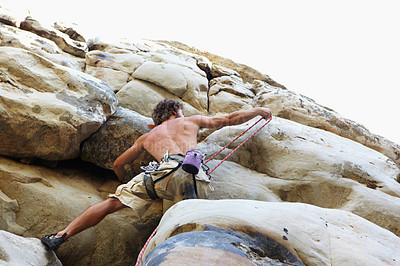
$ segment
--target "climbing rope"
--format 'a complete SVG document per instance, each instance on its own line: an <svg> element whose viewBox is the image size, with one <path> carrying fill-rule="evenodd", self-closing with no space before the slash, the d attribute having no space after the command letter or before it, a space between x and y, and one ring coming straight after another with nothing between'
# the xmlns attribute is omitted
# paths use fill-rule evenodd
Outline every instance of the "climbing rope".
<svg viewBox="0 0 400 266"><path fill-rule="evenodd" d="M263 126L262 126L245 140L237 147L231 152L219 163L211 170L207 173L210 174L225 161L238 149L244 144L257 133L263 128L271 121L272 117L270 117ZM208 162L227 147L229 145L236 140L245 133L253 127L260 121L264 118L261 118L245 131L232 141L229 143L218 152L205 162L207 163Z"/></svg>
<svg viewBox="0 0 400 266"><path fill-rule="evenodd" d="M147 247L150 241L157 231L158 227L159 226L157 226L148 239L143 247L140 252L135 266L138 266L139 265L145 250Z"/></svg>
<svg viewBox="0 0 400 266"><path fill-rule="evenodd" d="M270 117L266 122L266 123L262 126L239 145L231 152L219 163L211 170L207 173L210 174L226 160L238 149L257 133L269 123L272 119L272 117ZM208 159L205 163L206 164L212 159L226 148L232 143L235 141L247 132L252 128L264 118L261 118L257 121L233 140L226 145L220 150ZM148 239L143 247L140 252L135 266L139 265L144 253L144 252L148 245L150 241L158 230L158 226L157 226Z"/></svg>

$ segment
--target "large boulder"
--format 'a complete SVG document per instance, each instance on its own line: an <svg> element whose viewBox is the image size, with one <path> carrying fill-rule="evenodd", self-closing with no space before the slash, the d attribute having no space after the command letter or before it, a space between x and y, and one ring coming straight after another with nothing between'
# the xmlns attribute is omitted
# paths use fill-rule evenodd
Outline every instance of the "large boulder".
<svg viewBox="0 0 400 266"><path fill-rule="evenodd" d="M145 62L134 72L133 77L153 83L164 88L171 93L189 103L197 109L202 111L207 109L207 99L208 81L206 77L199 74L184 66L178 65L179 64L156 62ZM153 74L157 72L157 75Z"/></svg>
<svg viewBox="0 0 400 266"><path fill-rule="evenodd" d="M2 230L0 230L0 265L25 265L40 266L44 265L51 266L62 266L62 264L52 251L45 248L39 239L33 238L24 238L10 233Z"/></svg>
<svg viewBox="0 0 400 266"><path fill-rule="evenodd" d="M307 180L336 179L349 179L364 185L369 188L379 190L396 197L400 197L400 185L395 178L400 174L400 170L394 162L382 154L358 143L338 136L332 133L322 130L305 126L288 120L275 117L273 120L231 156L229 160L237 162L244 166L273 177L285 179ZM208 154L213 154L235 137L244 131L259 118L255 118L247 123L238 126L226 127L213 133L199 145ZM221 158L239 145L244 139L262 126L266 121L261 121L245 135L240 138L228 148L215 158Z"/></svg>
<svg viewBox="0 0 400 266"><path fill-rule="evenodd" d="M78 157L80 150L80 144L100 127L109 116L115 112L117 103L117 98L108 85L93 77L75 70L55 64L40 56L25 50L11 47L0 47L0 96L1 100L0 107L0 140L0 154L19 158L28 157L36 157L49 160L62 160Z"/></svg>
<svg viewBox="0 0 400 266"><path fill-rule="evenodd" d="M339 209L349 211L374 223L392 232L400 237L400 198L396 197L375 189L369 188L362 184L350 179L334 179L330 178L310 179L306 178L290 179L271 177L266 174L260 173L230 161L224 161L211 175L211 183L213 190L209 199L247 199L272 202L301 202L325 208ZM211 169L221 161L217 160L212 160L208 164Z"/></svg>
<svg viewBox="0 0 400 266"><path fill-rule="evenodd" d="M317 103L313 100L307 97L292 91L281 89L256 80L253 84L253 88L257 94L252 103L255 106L264 106L270 108L274 116L278 116L290 120L312 127L326 130L348 139L353 140L384 154L391 159L400 167L400 146L380 136L370 133L363 125L345 118L333 110Z"/></svg>
<svg viewBox="0 0 400 266"><path fill-rule="evenodd" d="M400 260L399 250L400 246L400 238L388 231L349 212L331 209L327 209L305 204L296 203L267 202L243 200L186 200L178 203L168 210L163 217L156 233L145 250L141 265L188 265L200 262L211 264L226 265L228 261L232 264L243 265L345 265L351 264L362 265L397 265Z"/></svg>
<svg viewBox="0 0 400 266"><path fill-rule="evenodd" d="M92 205L103 200L110 193L114 193L115 189L119 183L116 178L111 172L77 160L61 162L55 170L39 165L25 165L12 160L0 157L0 212L0 229L12 232L25 237L35 237L37 242L43 235L57 232L63 229L75 218ZM149 209L144 213L135 213L129 208L111 214L96 226L85 231L73 237L55 253L64 265L132 265L144 243L160 219L162 212L162 204L159 200L151 203L138 199L138 206L146 205ZM11 249L17 248L19 244L11 245ZM0 249L4 242L0 240ZM36 259L40 259L39 252ZM3 210L7 211L5 216Z"/></svg>
<svg viewBox="0 0 400 266"><path fill-rule="evenodd" d="M54 28L52 29L48 27L43 27L40 22L36 20L29 16L25 20L20 23L20 28L24 30L30 31L40 36L51 40L55 42L59 48L66 52L81 58L84 58L86 53L88 49L86 43L84 42L71 39L70 36Z"/></svg>
<svg viewBox="0 0 400 266"><path fill-rule="evenodd" d="M28 31L22 30L18 28L5 25L0 25L0 46L7 46L11 47L20 48L27 50L44 57L54 63L72 68L79 71L83 71L85 64L85 60L74 56L61 50L54 42L48 39L39 36L35 34Z"/></svg>
<svg viewBox="0 0 400 266"><path fill-rule="evenodd" d="M230 59L219 56L215 54L200 50L192 46L189 46L179 42L175 41L168 41L165 40L157 42L161 43L166 44L176 48L182 51L184 51L201 56L206 58L213 64L217 64L221 66L232 70L239 74L243 78L244 82L252 83L255 80L260 80L265 82L273 86L279 87L285 89L285 87L277 82L267 75L249 66L243 64L237 63ZM207 69L211 69L210 65Z"/></svg>
<svg viewBox="0 0 400 266"><path fill-rule="evenodd" d="M146 61L143 57L133 53L109 53L97 50L95 50L90 52L86 53L86 65L85 72L108 83L113 90L113 91L117 92L133 78L131 76L136 69Z"/></svg>

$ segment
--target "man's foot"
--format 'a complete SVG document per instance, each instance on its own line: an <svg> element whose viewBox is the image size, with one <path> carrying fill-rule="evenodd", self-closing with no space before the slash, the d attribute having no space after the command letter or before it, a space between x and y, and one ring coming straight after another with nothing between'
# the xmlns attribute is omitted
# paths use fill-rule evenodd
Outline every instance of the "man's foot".
<svg viewBox="0 0 400 266"><path fill-rule="evenodd" d="M64 239L67 237L67 233L63 233L65 234L61 237L56 237L57 234L46 235L41 239L42 243L43 243L48 246L51 250L56 251L61 245L62 244L68 240Z"/></svg>

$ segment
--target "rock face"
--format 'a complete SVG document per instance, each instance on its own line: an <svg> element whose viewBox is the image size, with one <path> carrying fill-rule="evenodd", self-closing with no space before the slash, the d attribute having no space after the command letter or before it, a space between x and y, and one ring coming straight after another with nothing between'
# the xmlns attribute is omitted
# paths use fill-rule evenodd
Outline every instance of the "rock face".
<svg viewBox="0 0 400 266"><path fill-rule="evenodd" d="M157 233L148 246L144 254L148 254L141 265L189 265L202 261L212 264L223 265L228 261L238 265L348 265L349 263L359 265L395 265L399 263L400 257L398 250L400 246L400 238L392 233L349 212L332 209L327 209L299 203L284 203L238 200L222 200L218 201L204 200L188 200L180 202L167 211L161 221Z"/></svg>
<svg viewBox="0 0 400 266"><path fill-rule="evenodd" d="M0 135L2 141L0 148L0 154L18 158L31 157L36 157L49 160L59 160L75 158L79 154L81 142L95 132L108 117L115 112L117 103L116 97L106 83L81 72L55 64L34 53L18 48L0 47L0 82L1 87L0 96L2 100L0 111L1 130Z"/></svg>
<svg viewBox="0 0 400 266"><path fill-rule="evenodd" d="M9 159L0 157L0 197L1 229L9 232L27 237L35 237L40 239L43 235L57 232L67 226L69 222L90 206L106 198L109 193L114 193L115 189L119 184L111 173L100 170L76 160L60 163L56 170L41 166L26 165ZM96 227L89 229L74 237L57 251L57 255L64 265L110 265L114 264L133 265L137 256L130 253L137 254L162 215L162 203L156 200L148 211L141 216L126 209L108 216ZM136 204L147 204L139 200Z"/></svg>
<svg viewBox="0 0 400 266"><path fill-rule="evenodd" d="M37 238L60 230L88 207L106 198L120 184L111 170L114 160L150 129L152 108L162 99L171 98L183 101L185 115L220 115L260 106L269 107L274 116L271 122L260 131L212 173L210 200L189 200L173 206L163 217L158 231L145 251L141 265L187 265L199 263L225 265L398 265L400 242L400 146L368 131L365 127L306 97L289 90L266 75L252 68L180 43L165 41L130 41L106 43L98 39L88 39L72 28L59 23L46 27L32 17L17 19L4 8L0 8L0 231L0 262L40 265L59 265L53 253L45 250ZM55 253L63 265L133 265L143 245L160 220L165 206L156 200L145 213L136 213L128 209L109 215L98 225L75 236ZM200 150L210 155L216 152L254 123L257 119L242 125L214 130L201 130L198 138ZM262 121L207 164L211 168L266 122ZM128 178L140 172L140 167L153 159L145 153L128 168ZM148 204L138 199L137 205ZM35 259L28 262L26 254Z"/></svg>
<svg viewBox="0 0 400 266"><path fill-rule="evenodd" d="M41 243L39 239L33 238L26 238L20 237L2 230L0 230L0 263L3 265L33 265L37 266L41 265L56 266L62 266L62 264L55 255L54 253L46 249Z"/></svg>

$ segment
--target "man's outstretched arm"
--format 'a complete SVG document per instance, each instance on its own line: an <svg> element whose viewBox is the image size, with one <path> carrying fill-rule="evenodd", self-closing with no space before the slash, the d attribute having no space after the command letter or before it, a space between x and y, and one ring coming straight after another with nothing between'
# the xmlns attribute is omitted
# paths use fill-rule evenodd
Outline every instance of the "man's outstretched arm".
<svg viewBox="0 0 400 266"><path fill-rule="evenodd" d="M193 116L193 117L199 125L200 127L205 128L219 128L227 126L237 125L248 121L259 115L265 119L269 119L272 115L270 109L261 107L257 107L247 110L237 111L230 114L212 117L200 116Z"/></svg>

